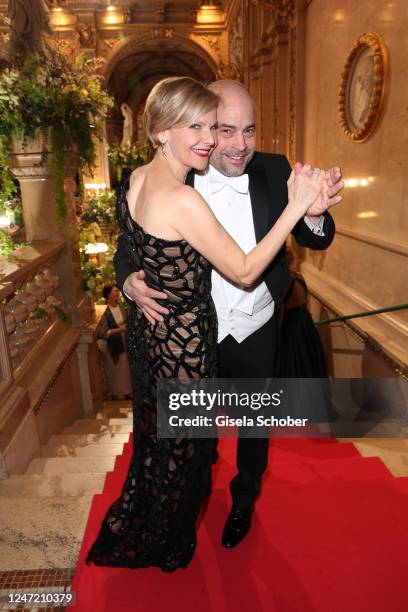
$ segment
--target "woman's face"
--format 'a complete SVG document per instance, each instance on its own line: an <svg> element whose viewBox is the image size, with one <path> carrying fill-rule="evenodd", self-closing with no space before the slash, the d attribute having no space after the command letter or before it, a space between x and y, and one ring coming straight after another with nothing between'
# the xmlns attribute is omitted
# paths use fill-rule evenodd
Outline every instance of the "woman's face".
<svg viewBox="0 0 408 612"><path fill-rule="evenodd" d="M193 121L188 127L178 128L170 128L164 132L167 142L165 146L165 152L169 151L172 156L188 168L193 168L197 170L205 170L208 165L210 155L217 143L216 137L217 123L216 108L205 114Z"/></svg>
<svg viewBox="0 0 408 612"><path fill-rule="evenodd" d="M108 297L108 301L113 302L118 302L120 296L120 292L118 288L115 286L114 286L111 291Z"/></svg>

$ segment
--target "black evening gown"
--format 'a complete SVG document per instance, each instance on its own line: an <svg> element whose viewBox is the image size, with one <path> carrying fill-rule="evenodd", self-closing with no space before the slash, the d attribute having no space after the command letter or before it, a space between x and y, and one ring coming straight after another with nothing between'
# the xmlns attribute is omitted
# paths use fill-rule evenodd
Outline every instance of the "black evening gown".
<svg viewBox="0 0 408 612"><path fill-rule="evenodd" d="M128 241L130 258L136 269L143 268L146 274L146 282L150 287L166 293L169 298L164 302L171 312L161 322L151 325L137 307L132 307L128 327L128 350L134 391L133 412L133 426L134 446L129 471L120 496L109 508L96 540L87 554L86 563L108 566L136 568L155 566L167 572L187 566L193 555L196 544L196 523L211 486L211 466L216 456L217 440L192 438L165 439L157 437L156 420L156 382L162 378L204 378L216 376L217 317L211 295L211 265L184 240L166 240L149 234L130 217L127 201L128 177L122 182L118 197L118 222Z"/></svg>

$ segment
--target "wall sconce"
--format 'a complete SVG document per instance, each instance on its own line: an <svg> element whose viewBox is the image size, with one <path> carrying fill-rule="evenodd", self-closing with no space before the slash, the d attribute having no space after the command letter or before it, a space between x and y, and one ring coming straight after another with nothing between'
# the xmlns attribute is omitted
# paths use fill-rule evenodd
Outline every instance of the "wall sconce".
<svg viewBox="0 0 408 612"><path fill-rule="evenodd" d="M218 1L219 0L203 0L197 12L197 24L203 25L218 24L224 22L224 13Z"/></svg>
<svg viewBox="0 0 408 612"><path fill-rule="evenodd" d="M108 6L101 10L97 11L97 24L104 26L113 26L120 25L125 23L125 16L124 12L121 8L114 5L110 1Z"/></svg>

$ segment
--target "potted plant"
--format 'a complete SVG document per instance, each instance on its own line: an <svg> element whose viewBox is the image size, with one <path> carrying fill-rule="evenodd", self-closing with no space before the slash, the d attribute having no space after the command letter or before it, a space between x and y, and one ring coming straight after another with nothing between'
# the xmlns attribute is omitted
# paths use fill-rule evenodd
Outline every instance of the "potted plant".
<svg viewBox="0 0 408 612"><path fill-rule="evenodd" d="M48 46L44 55L33 53L26 57L19 66L5 69L0 75L0 199L11 188L8 159L13 150L13 146L18 146L23 150L27 150L30 144L38 138L42 141L42 151L44 161L51 152L51 165L55 183L56 204L59 220L66 219L66 209L64 189L64 170L70 151L75 150L80 171L91 174L95 161L95 136L100 135L109 107L113 106L113 99L102 89L101 78L96 72L100 66L100 60L80 56L74 65L60 52Z"/></svg>

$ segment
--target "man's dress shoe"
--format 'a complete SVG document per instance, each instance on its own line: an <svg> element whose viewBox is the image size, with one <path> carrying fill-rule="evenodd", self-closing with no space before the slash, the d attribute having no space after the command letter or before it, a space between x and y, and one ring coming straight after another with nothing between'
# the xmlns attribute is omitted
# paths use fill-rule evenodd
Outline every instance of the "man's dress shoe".
<svg viewBox="0 0 408 612"><path fill-rule="evenodd" d="M222 545L227 548L232 548L239 544L249 531L251 525L251 521L254 508L253 503L251 506L243 508L238 506L233 506L225 525L222 537Z"/></svg>

